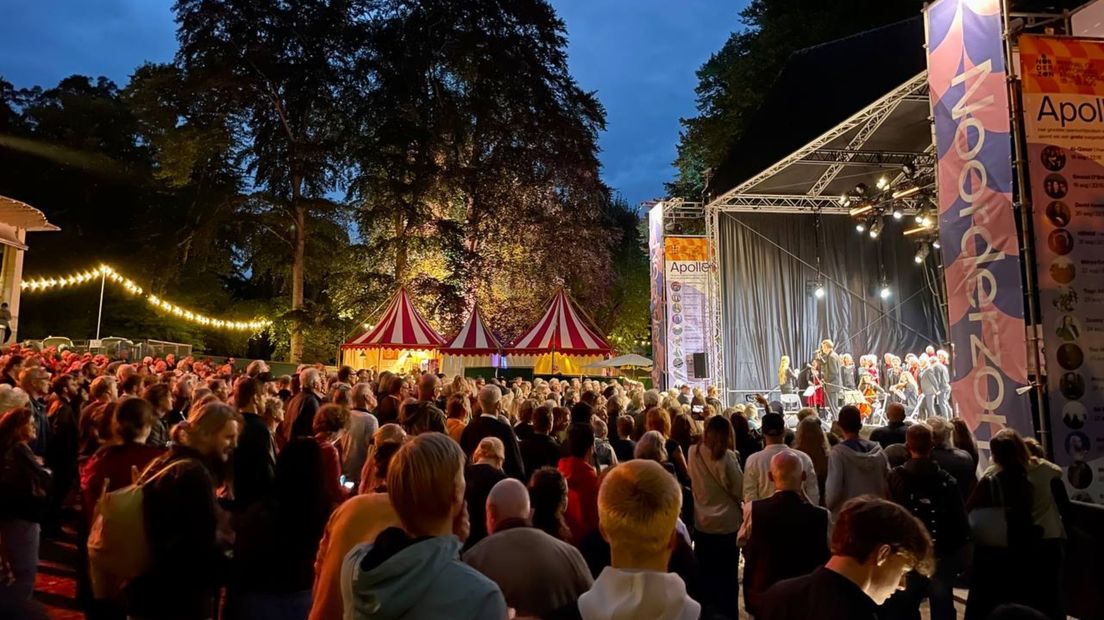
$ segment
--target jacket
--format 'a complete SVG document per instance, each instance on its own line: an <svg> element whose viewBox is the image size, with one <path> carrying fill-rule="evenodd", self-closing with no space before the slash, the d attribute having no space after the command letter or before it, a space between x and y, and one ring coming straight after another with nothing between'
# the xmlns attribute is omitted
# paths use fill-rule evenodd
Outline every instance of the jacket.
<svg viewBox="0 0 1104 620"><path fill-rule="evenodd" d="M947 557L955 553L965 545L969 536L969 526L964 504L958 491L957 483L951 475L940 468L931 458L914 459L891 470L889 478L890 499L908 510L926 525L933 540L936 558Z"/></svg>
<svg viewBox="0 0 1104 620"><path fill-rule="evenodd" d="M374 493L355 496L342 504L330 517L319 545L315 563L310 620L324 620L341 617L343 606L341 590L341 578L342 562L349 551L359 544L374 542L379 533L389 528L400 526L400 522L391 505L387 493Z"/></svg>
<svg viewBox="0 0 1104 620"><path fill-rule="evenodd" d="M905 443L906 435L907 430L910 424L906 422L896 423L890 422L886 425L875 429L870 436L870 440L878 444L884 449L894 444L901 444Z"/></svg>
<svg viewBox="0 0 1104 620"><path fill-rule="evenodd" d="M463 548L467 550L487 536L486 521L486 500L492 488L500 481L506 478L505 474L499 469L490 464L478 463L465 467L465 494L470 524L470 531Z"/></svg>
<svg viewBox="0 0 1104 620"><path fill-rule="evenodd" d="M556 467L560 458L561 447L552 436L540 434L534 434L528 439L521 441L519 448L527 480L536 471L542 467Z"/></svg>
<svg viewBox="0 0 1104 620"><path fill-rule="evenodd" d="M825 488L825 506L833 515L837 514L847 500L867 494L882 498L888 497L887 477L889 472L888 462L879 444L861 439L841 442L829 451L828 472ZM859 447L858 451L851 446Z"/></svg>
<svg viewBox="0 0 1104 620"><path fill-rule="evenodd" d="M946 445L933 447L931 457L942 469L955 478L961 496L964 502L968 500L977 485L977 471L972 457L966 451Z"/></svg>
<svg viewBox="0 0 1104 620"><path fill-rule="evenodd" d="M506 475L523 481L525 480L518 442L513 429L510 425L494 416L480 415L469 422L462 432L460 444L466 455L470 459L480 441L486 437L496 437L502 441L505 449L505 460L502 468Z"/></svg>
<svg viewBox="0 0 1104 620"><path fill-rule="evenodd" d="M411 539L400 528L390 528L379 535L374 543L357 545L344 559L341 582L345 618L379 620L448 618L454 620L501 620L507 618L507 608L501 591L494 582L459 560L460 541L452 536Z"/></svg>
<svg viewBox="0 0 1104 620"><path fill-rule="evenodd" d="M379 426L377 419L373 414L365 410L351 409L348 427L344 436L342 452L343 456L342 471L348 481L360 482L361 472L367 459L368 448L372 443L372 439Z"/></svg>
<svg viewBox="0 0 1104 620"><path fill-rule="evenodd" d="M233 484L236 506L240 509L248 508L252 504L270 497L275 482L276 462L276 447L274 438L261 417L254 413L246 412L241 414L244 421L237 445L233 453L234 480Z"/></svg>
<svg viewBox="0 0 1104 620"><path fill-rule="evenodd" d="M3 455L0 461L0 520L21 520L40 523L44 518L47 505L47 494L50 487L51 475L49 471L39 464L29 445L21 442L16 444Z"/></svg>
<svg viewBox="0 0 1104 620"><path fill-rule="evenodd" d="M293 437L305 436L310 437L314 435L313 426L313 420L322 403L320 397L311 390L304 389L289 401L285 415L280 431L286 443Z"/></svg>
<svg viewBox="0 0 1104 620"><path fill-rule="evenodd" d="M526 521L516 520L497 525L497 531L468 550L463 557L465 562L491 579L500 587L508 605L516 611L518 616L542 616L576 600L594 584L585 560L578 549L539 530L529 526Z"/></svg>
<svg viewBox="0 0 1104 620"><path fill-rule="evenodd" d="M596 470L584 460L576 457L566 457L559 461L558 469L565 477L568 487L568 504L565 513L565 520L572 534L572 542L577 544L588 534L598 528L598 509L597 505L599 484Z"/></svg>
<svg viewBox="0 0 1104 620"><path fill-rule="evenodd" d="M688 596L685 585L678 575L653 571L624 570L608 567L603 570L589 591L579 597L578 609L583 620L628 620L642 618L650 620L698 620L702 607Z"/></svg>
<svg viewBox="0 0 1104 620"><path fill-rule="evenodd" d="M751 502L748 514L740 533L740 540L744 547L745 562L743 583L745 604L750 613L756 614L762 596L766 590L779 581L806 574L827 561L830 556L828 545L828 530L829 514L825 509L806 502L797 492L780 490L770 497Z"/></svg>

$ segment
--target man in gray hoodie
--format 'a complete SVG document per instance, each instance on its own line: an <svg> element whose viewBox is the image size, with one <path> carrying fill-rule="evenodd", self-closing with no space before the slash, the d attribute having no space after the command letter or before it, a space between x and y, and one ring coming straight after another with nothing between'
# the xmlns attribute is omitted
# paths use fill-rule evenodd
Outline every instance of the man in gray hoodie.
<svg viewBox="0 0 1104 620"><path fill-rule="evenodd" d="M879 444L859 438L862 424L860 411L853 404L840 408L838 424L845 437L829 453L827 478L825 486L825 507L829 509L834 518L849 499L865 495L870 495L885 499L888 495L888 462Z"/></svg>
<svg viewBox="0 0 1104 620"><path fill-rule="evenodd" d="M464 454L454 440L441 433L423 433L402 446L392 459L387 476L387 487L392 505L403 527L385 529L373 542L356 546L347 554L342 567L341 584L345 618L384 620L435 618L490 620L506 619L507 609L503 595L495 583L458 559L461 542L453 532L467 533L467 512L464 505Z"/></svg>

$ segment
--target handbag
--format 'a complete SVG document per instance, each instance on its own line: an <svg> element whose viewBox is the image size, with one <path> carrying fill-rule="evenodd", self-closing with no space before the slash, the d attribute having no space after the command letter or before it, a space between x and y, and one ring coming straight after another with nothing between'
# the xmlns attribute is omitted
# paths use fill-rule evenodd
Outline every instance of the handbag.
<svg viewBox="0 0 1104 620"><path fill-rule="evenodd" d="M994 475L988 477L993 502L993 506L973 509L967 514L972 538L976 545L1000 548L1008 548L1008 529L1007 510L1004 504L999 479Z"/></svg>

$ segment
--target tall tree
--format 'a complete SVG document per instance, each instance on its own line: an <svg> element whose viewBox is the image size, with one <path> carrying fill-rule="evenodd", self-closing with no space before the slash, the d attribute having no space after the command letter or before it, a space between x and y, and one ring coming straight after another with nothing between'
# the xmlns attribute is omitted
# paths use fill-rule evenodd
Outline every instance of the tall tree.
<svg viewBox="0 0 1104 620"><path fill-rule="evenodd" d="M721 49L712 55L697 72L697 116L683 119L676 162L677 178L667 186L671 195L686 198L698 198L704 188L704 171L720 164L728 154L734 140L752 118L787 59L794 51L904 19L918 16L923 4L922 0L753 0L739 13L740 29L732 33Z"/></svg>
<svg viewBox="0 0 1104 620"><path fill-rule="evenodd" d="M291 259L290 294L290 359L298 363L303 357L305 278L308 227L318 210L334 208L327 195L337 188L341 118L340 84L346 79L347 36L351 3L333 0L302 0L275 3L265 0L178 0L175 7L180 47L175 60L191 89L225 100L233 111L234 127L245 146L247 168L257 191L253 198L288 223L284 231L276 236L288 240Z"/></svg>

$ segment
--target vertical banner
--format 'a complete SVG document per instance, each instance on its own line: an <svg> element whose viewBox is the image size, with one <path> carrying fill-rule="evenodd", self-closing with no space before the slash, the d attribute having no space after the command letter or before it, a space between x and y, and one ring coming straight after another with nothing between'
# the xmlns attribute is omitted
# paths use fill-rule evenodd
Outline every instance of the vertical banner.
<svg viewBox="0 0 1104 620"><path fill-rule="evenodd" d="M1065 469L1065 479L1073 499L1104 504L1104 41L1024 36L1019 39L1026 129L1043 340L1045 345L1050 425L1054 460Z"/></svg>
<svg viewBox="0 0 1104 620"><path fill-rule="evenodd" d="M664 381L667 367L666 336L665 274L664 247L664 206L661 201L650 209L648 215L648 238L650 277L650 288L651 337L653 361L652 380L654 388L663 389L667 388Z"/></svg>
<svg viewBox="0 0 1104 620"><path fill-rule="evenodd" d="M669 387L685 385L704 387L710 383L708 357L712 355L710 341L713 331L706 296L710 268L708 238L698 236L672 236L665 239L667 322L667 366Z"/></svg>
<svg viewBox="0 0 1104 620"><path fill-rule="evenodd" d="M974 429L983 448L998 429L1008 425L1026 436L1033 436L1034 428L1028 395L1016 392L1027 384L1027 358L1021 268L1016 221L1011 201L1013 180L1006 62L1004 56L1000 0L938 0L925 9L930 95L934 120L941 252L947 291L949 338L953 347L952 393L957 413Z"/></svg>

